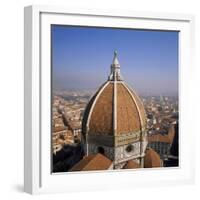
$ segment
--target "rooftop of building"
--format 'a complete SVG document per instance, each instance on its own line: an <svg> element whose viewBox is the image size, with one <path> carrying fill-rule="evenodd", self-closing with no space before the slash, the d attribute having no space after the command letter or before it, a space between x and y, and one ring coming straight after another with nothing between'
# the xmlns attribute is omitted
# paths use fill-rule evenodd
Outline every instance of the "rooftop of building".
<svg viewBox="0 0 200 200"><path fill-rule="evenodd" d="M135 161L131 160L130 160L124 165L123 169L134 169L141 168L140 164Z"/></svg>
<svg viewBox="0 0 200 200"><path fill-rule="evenodd" d="M103 170L108 170L112 163L112 161L108 159L108 158L103 155L99 153L97 154L91 154L87 156L86 156L76 164L74 165L70 171L82 171Z"/></svg>
<svg viewBox="0 0 200 200"><path fill-rule="evenodd" d="M146 151L146 153L144 159L144 168L148 168L161 167L161 163L162 165L160 157L157 152L155 152L152 148L148 148Z"/></svg>
<svg viewBox="0 0 200 200"><path fill-rule="evenodd" d="M168 134L167 135L157 134L149 135L148 138L148 142L161 142L165 143L172 144L174 137L175 133L175 129L174 125L171 125L168 131Z"/></svg>

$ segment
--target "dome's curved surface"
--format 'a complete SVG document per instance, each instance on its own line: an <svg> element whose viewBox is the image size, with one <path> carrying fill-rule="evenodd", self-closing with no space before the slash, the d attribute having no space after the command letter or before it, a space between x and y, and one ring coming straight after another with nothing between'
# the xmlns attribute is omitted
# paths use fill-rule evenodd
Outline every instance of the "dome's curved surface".
<svg viewBox="0 0 200 200"><path fill-rule="evenodd" d="M134 97L133 92L129 91L125 85L126 84L121 83L117 83L116 92L117 99L116 102L116 106L117 114L116 112L117 124L117 129L116 131L117 135L127 133L134 132L138 131L142 129L142 117L140 117L140 112L138 104Z"/></svg>
<svg viewBox="0 0 200 200"><path fill-rule="evenodd" d="M85 111L83 122L83 134L86 133L86 129L88 132L88 134L101 134L114 135L112 134L118 135L132 132L136 132L142 130L146 125L146 118L144 108L138 96L121 81L116 83L109 81L101 87L101 88L91 99Z"/></svg>
<svg viewBox="0 0 200 200"><path fill-rule="evenodd" d="M112 135L113 133L113 92L114 84L112 83L108 83L100 92L98 96L96 98L92 108L90 111L90 117L88 120L88 128L89 126L88 132L89 134L96 133Z"/></svg>

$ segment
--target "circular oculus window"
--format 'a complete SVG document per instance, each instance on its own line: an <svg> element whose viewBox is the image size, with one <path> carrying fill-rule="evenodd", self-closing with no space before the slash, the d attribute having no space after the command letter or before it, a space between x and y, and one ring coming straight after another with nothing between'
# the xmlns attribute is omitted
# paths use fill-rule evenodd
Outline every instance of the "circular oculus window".
<svg viewBox="0 0 200 200"><path fill-rule="evenodd" d="M134 146L131 144L127 146L125 150L126 150L127 153L129 153L133 151L134 150Z"/></svg>

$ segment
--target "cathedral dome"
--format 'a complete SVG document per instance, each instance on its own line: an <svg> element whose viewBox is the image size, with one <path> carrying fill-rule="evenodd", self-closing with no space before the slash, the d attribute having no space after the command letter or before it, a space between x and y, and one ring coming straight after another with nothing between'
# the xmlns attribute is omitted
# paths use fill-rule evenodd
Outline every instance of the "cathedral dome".
<svg viewBox="0 0 200 200"><path fill-rule="evenodd" d="M115 51L113 62L111 66L111 73L108 79L108 81L103 84L90 100L86 108L82 124L82 131L84 138L86 134L90 135L94 134L105 135L113 136L113 135L117 136L119 135L140 132L144 130L146 126L146 117L144 107L140 99L137 95L123 80L120 74L120 67L119 62L117 58L117 54Z"/></svg>

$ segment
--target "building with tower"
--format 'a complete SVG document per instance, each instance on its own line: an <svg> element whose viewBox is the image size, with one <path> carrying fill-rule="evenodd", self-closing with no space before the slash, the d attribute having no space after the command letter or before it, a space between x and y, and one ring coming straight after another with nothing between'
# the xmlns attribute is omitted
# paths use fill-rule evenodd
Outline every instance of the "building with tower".
<svg viewBox="0 0 200 200"><path fill-rule="evenodd" d="M90 168L92 170L99 169L99 167L95 167L98 162L93 159L98 160L102 169L143 168L144 166L144 160L150 160L151 158L146 159L145 154L148 142L147 143L146 120L146 113L142 102L136 93L128 85L124 80L120 72L120 65L117 57L117 53L115 50L113 61L111 65L111 71L107 81L103 84L90 100L85 110L85 111L82 123L82 144L85 153L85 157L70 170L73 171L78 171ZM161 162L157 158L156 163ZM155 153L151 152L151 157ZM90 164L95 163L95 166Z"/></svg>

